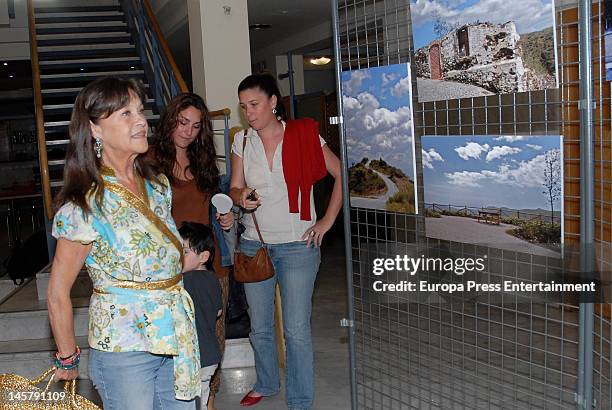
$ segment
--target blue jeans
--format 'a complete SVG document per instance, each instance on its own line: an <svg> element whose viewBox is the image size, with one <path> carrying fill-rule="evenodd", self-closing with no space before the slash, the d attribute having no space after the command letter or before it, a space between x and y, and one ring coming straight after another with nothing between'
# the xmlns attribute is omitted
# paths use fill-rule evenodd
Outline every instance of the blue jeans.
<svg viewBox="0 0 612 410"><path fill-rule="evenodd" d="M279 282L282 298L283 327L286 344L286 396L289 409L310 409L313 403L314 387L313 353L310 322L311 318L313 289L320 262L320 248L306 247L306 242L293 242L281 244L267 244L275 271L275 275L267 280L255 283L245 283L245 288L251 321L250 340L254 349L257 380L253 390L265 396L269 396L278 393L280 385L275 336L274 307L276 282ZM243 253L253 257L260 246L260 242L241 239L240 246Z"/></svg>
<svg viewBox="0 0 612 410"><path fill-rule="evenodd" d="M195 400L185 401L175 399L174 386L174 375L173 360L171 356L154 355L147 352L106 352L90 348L89 353L89 372L90 378L102 399L105 410L195 410Z"/></svg>

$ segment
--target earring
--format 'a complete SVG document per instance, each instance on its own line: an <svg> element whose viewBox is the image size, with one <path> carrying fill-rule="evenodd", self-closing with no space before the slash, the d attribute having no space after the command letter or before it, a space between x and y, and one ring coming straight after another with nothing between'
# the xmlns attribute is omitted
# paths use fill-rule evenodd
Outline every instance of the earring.
<svg viewBox="0 0 612 410"><path fill-rule="evenodd" d="M282 120L282 118L279 114L278 116L277 113L276 107L275 109L274 107L272 111L273 113L276 117L277 120L280 121Z"/></svg>
<svg viewBox="0 0 612 410"><path fill-rule="evenodd" d="M102 155L102 141L100 137L98 135L95 139L94 149L96 153L96 157L99 159L101 159Z"/></svg>
<svg viewBox="0 0 612 410"><path fill-rule="evenodd" d="M276 115L277 111L276 108L273 108L272 112L274 112L272 113Z"/></svg>

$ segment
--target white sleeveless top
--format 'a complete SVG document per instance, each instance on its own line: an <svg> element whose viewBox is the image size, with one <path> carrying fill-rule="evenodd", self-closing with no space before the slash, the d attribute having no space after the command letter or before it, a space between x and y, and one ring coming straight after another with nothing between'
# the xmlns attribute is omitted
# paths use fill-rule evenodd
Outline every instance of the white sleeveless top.
<svg viewBox="0 0 612 410"><path fill-rule="evenodd" d="M231 151L243 159L246 186L255 189L261 200L261 206L255 211L262 236L266 243L276 244L300 241L305 231L315 223L317 219L312 189L310 195L310 205L311 221L300 220L300 213L289 213L288 193L284 177L282 162L282 139L277 147L273 159L271 172L268 164L263 143L255 130L248 128L246 150L243 156L243 150L244 131L236 132ZM260 241L251 216L247 212L242 221L246 229L242 236L246 239ZM321 146L326 143L320 136Z"/></svg>

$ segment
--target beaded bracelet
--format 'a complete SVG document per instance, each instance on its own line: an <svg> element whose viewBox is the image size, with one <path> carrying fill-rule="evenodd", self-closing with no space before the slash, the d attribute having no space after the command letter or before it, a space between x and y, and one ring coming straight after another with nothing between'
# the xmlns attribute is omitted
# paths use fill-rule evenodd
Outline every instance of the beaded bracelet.
<svg viewBox="0 0 612 410"><path fill-rule="evenodd" d="M55 367L59 369L70 370L77 368L79 364L80 360L80 356L81 352L79 347L76 345L76 351L71 355L67 357L60 357L58 352L56 353L54 363Z"/></svg>

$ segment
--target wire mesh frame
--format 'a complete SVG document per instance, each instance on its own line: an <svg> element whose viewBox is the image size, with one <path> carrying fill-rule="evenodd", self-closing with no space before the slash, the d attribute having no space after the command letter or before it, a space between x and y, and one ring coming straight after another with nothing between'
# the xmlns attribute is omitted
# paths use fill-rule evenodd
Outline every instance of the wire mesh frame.
<svg viewBox="0 0 612 410"><path fill-rule="evenodd" d="M407 306L368 302L368 289L363 286L369 268L361 266L367 258L367 248L373 245L388 252L392 242L406 243L427 241L418 233L422 218L381 211L351 208L351 233L353 256L353 283L358 341L358 407L373 408L447 408L469 408L475 404L466 396L483 394L459 383L451 384L450 389L420 386L417 391L392 380L400 357L380 357L386 348L400 355L408 340L391 331L391 327L401 328L405 321L425 319L429 326L436 325L440 330L446 323L428 319L425 313L432 309L432 305L422 304ZM559 109L577 104L577 97L570 93L577 80L563 74L578 63L564 60L559 52L559 89L436 102L414 105L417 153L420 153L420 135L560 135L561 124L571 123L574 119L565 117L569 111ZM530 324L509 326L504 321L484 320L488 330L475 332L486 342L497 337L491 333L492 327L501 326L514 336L509 345L528 349L528 359L522 361L529 364L527 375L509 372L502 362L497 369L514 378L505 385L517 403L521 395L522 404L531 407L572 408L576 377L578 319L575 306L557 307L529 305L527 309L500 309L515 317L527 315ZM339 1L340 60L344 71L407 62L411 55L410 17L407 2L390 0L376 1ZM536 269L539 265L519 260L530 255L518 254L501 255L500 263L505 264L526 264L522 268ZM431 348L432 333L427 333L427 343L417 342L413 362L420 369L422 354ZM556 31L559 50L574 45L564 35L565 23L558 16ZM437 306L439 312L447 311L463 320L481 320L480 316L467 313L464 307L457 309ZM450 370L460 374L469 361L464 353L474 346L461 342L460 366L451 361ZM485 386L484 402L491 407L496 391L490 384ZM485 363L491 364L496 352L485 349ZM560 369L552 369L550 357L561 361ZM543 331L534 330L535 323L545 327ZM462 324L457 331L470 333ZM460 398L455 395L458 386L462 388ZM422 173L417 178L417 183L422 187ZM411 365L410 354L404 364ZM487 311L499 309L488 305ZM544 348L538 348L537 343L543 343ZM499 406L512 407L506 403ZM505 355L511 361L512 355Z"/></svg>
<svg viewBox="0 0 612 410"><path fill-rule="evenodd" d="M595 211L596 240L600 246L598 248L599 269L603 272L611 272L612 239L610 233L610 222L612 222L610 193L612 178L610 174L611 160L610 155L612 118L611 113L612 102L610 84L606 79L605 58L605 44L604 1L592 4L592 70L595 105L594 117L595 167ZM593 401L596 408L612 408L612 368L610 364L612 356L612 325L609 307L607 313L603 305L599 305L594 314L593 379Z"/></svg>

